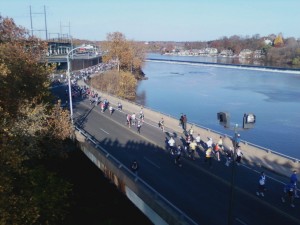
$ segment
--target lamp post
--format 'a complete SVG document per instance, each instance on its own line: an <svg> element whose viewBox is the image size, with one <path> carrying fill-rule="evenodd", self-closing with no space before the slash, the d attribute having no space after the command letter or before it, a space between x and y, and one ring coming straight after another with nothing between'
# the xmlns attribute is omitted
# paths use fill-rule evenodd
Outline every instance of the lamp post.
<svg viewBox="0 0 300 225"><path fill-rule="evenodd" d="M229 129L234 130L234 136L232 140L233 146L233 150L234 150L232 158L233 159L232 166L230 186L230 201L228 215L228 225L232 225L234 221L233 220L234 199L235 197L235 185L236 167L236 163L234 158L236 154L237 150L237 146L239 142L238 140L239 138L238 131L245 130L253 128L256 121L256 116L252 113L245 113L243 117L243 127L239 128L237 123L232 128L230 125L230 114L226 112L219 112L218 114L217 112L217 117L221 125Z"/></svg>
<svg viewBox="0 0 300 225"><path fill-rule="evenodd" d="M83 45L85 46L81 46L71 49L67 54L67 71L68 83L69 99L70 114L71 120L72 125L74 125L73 118L73 108L72 99L71 84L70 67L70 54L74 52L75 50L80 49L91 49L94 47L90 45Z"/></svg>

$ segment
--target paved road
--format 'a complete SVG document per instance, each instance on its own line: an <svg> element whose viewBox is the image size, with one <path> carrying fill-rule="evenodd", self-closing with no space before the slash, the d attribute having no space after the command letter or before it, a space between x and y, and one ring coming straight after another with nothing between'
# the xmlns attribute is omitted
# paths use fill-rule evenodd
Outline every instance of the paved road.
<svg viewBox="0 0 300 225"><path fill-rule="evenodd" d="M172 203L199 224L220 225L229 223L246 225L285 224L300 224L300 200L296 199L295 203L296 207L292 208L286 203L282 203L280 199L283 193L283 183L288 182L287 178L277 176L267 172L267 191L265 197L259 197L255 195L258 183L259 174L256 169L245 165L235 166L235 188L234 195L231 195L231 190L232 167L226 167L224 155L219 162L214 159L212 169L204 162L204 156L201 151L195 161L184 155L181 168L174 164L174 159L166 149L166 140L171 132L175 137L176 144L182 144L180 138L184 134L175 132L167 126L165 133L160 130L155 122L148 121L145 114L145 122L141 129L141 134L138 134L136 128L127 128L126 123L126 108L124 112L115 111L111 116L108 111L101 113L99 106L90 105L89 100L81 100L74 103L74 120L85 130L96 138L106 150L125 165L129 166L135 158L140 164L138 176L145 181ZM63 99L66 87L54 88L56 93L61 93Z"/></svg>

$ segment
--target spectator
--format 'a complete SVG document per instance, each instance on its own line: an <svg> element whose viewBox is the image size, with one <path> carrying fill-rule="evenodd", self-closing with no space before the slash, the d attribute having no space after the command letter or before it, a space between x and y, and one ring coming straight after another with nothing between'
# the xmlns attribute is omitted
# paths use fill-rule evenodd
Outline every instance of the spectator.
<svg viewBox="0 0 300 225"><path fill-rule="evenodd" d="M179 119L179 126L183 127L181 128L184 129L183 122L183 114L181 112L181 115Z"/></svg>
<svg viewBox="0 0 300 225"><path fill-rule="evenodd" d="M183 130L186 130L187 121L187 117L185 114L183 117Z"/></svg>

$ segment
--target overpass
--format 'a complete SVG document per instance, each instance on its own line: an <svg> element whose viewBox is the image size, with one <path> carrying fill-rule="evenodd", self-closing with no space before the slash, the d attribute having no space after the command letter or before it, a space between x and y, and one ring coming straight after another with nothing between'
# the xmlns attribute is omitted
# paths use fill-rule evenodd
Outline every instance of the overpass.
<svg viewBox="0 0 300 225"><path fill-rule="evenodd" d="M102 56L97 54L90 54L76 55L74 54L71 58L71 60L70 61L72 70L79 70L96 65L102 62ZM45 59L48 63L52 63L56 64L58 70L66 70L67 68L67 55L52 55L45 58Z"/></svg>
<svg viewBox="0 0 300 225"><path fill-rule="evenodd" d="M180 137L183 137L182 131L178 126L178 119L144 107L145 121L141 129L141 134L138 134L134 128L128 128L125 124L125 113L138 113L141 107L140 105L99 92L102 100L106 98L115 106L120 100L123 104L124 112L115 111L111 116L108 112L101 113L99 107L92 105L85 99L77 99L74 105L74 113L76 124L78 144L82 150L97 167L102 170L129 199L155 224L270 224L300 224L300 216L297 208L299 204L296 198L296 208L290 208L288 204L281 203L282 189L293 169L299 170L299 164L297 159L284 156L243 141L242 146L245 156L243 164L238 167L225 167L223 155L220 162L214 161L211 169L205 164L203 149L199 150L195 162L184 154L181 168L174 164L174 160L166 149L166 140L170 135L174 136L177 144L182 144ZM267 177L267 190L265 198L255 196L260 170L265 170ZM194 125L195 133L200 133L203 140L208 136L217 141L220 134L209 129ZM129 168L133 159L137 159L140 164L139 174L134 174ZM164 116L166 127L166 132L162 132L157 126L157 121ZM225 137L224 143L227 148L231 145L230 137ZM235 169L236 178L235 183L231 182L233 169ZM234 195L229 194L234 189Z"/></svg>

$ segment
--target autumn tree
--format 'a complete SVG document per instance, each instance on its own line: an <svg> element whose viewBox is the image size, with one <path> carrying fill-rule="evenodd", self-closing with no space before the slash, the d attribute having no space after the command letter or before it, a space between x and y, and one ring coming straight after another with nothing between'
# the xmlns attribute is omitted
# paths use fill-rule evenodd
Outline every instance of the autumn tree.
<svg viewBox="0 0 300 225"><path fill-rule="evenodd" d="M70 137L71 131L70 120L68 112L62 110L59 104L53 107L50 103L51 99L49 89L48 75L52 68L40 62L48 48L46 43L32 36L23 28L16 25L12 19L0 17L0 124L0 134L1 138L0 147L0 224L55 224L63 219L67 205L66 199L71 188L68 183L58 178L54 173L50 172L44 164L51 157L56 157L61 154L66 140Z"/></svg>
<svg viewBox="0 0 300 225"><path fill-rule="evenodd" d="M118 66L118 70L129 71L133 73L137 73L141 72L141 69L143 65L145 57L145 49L143 44L136 42L127 40L124 34L117 32L109 33L105 42L102 43L101 48L105 53L103 56L103 61L106 62L113 60L117 62Z"/></svg>
<svg viewBox="0 0 300 225"><path fill-rule="evenodd" d="M284 44L281 32L280 34L278 34L274 41L274 46L277 47L282 47Z"/></svg>
<svg viewBox="0 0 300 225"><path fill-rule="evenodd" d="M132 73L123 71L111 70L93 77L90 82L91 86L102 91L125 99L132 100L135 98L137 81Z"/></svg>

